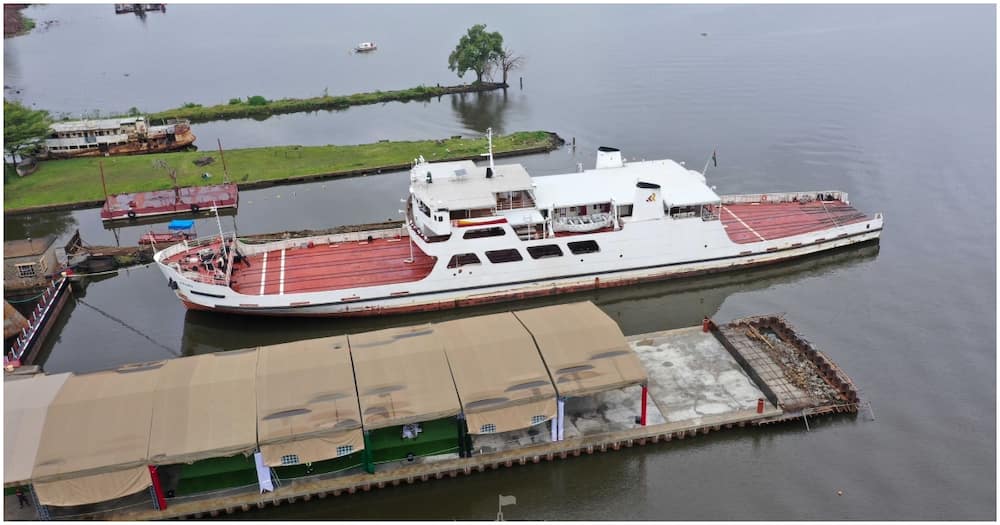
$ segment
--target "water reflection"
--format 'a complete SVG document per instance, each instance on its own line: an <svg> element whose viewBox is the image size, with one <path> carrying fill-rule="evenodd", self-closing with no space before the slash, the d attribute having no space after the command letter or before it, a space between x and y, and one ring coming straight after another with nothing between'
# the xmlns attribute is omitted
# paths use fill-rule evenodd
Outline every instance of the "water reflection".
<svg viewBox="0 0 1000 525"><path fill-rule="evenodd" d="M728 297L732 294L758 290L822 275L874 261L880 247L876 243L830 253L811 256L793 263L744 271L557 296L453 310L377 318L333 319L250 317L189 310L185 315L181 349L184 356L265 345L408 325L449 320L463 317L579 301L592 301L618 322L626 335L695 325L699 324L703 316L714 316Z"/></svg>
<svg viewBox="0 0 1000 525"><path fill-rule="evenodd" d="M4 240L14 239L39 238L50 234L58 236L72 233L76 228L78 223L72 211L63 211L59 212L48 212L17 215L4 215Z"/></svg>
<svg viewBox="0 0 1000 525"><path fill-rule="evenodd" d="M465 128L485 133L488 128L492 127L495 133L501 134L506 133L504 117L510 103L507 89L489 92L456 94L450 97L451 107Z"/></svg>

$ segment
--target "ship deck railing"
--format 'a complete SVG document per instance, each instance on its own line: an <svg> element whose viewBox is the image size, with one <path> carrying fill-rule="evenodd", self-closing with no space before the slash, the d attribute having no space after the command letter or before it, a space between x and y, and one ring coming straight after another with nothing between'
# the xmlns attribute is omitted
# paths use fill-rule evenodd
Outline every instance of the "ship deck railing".
<svg viewBox="0 0 1000 525"><path fill-rule="evenodd" d="M840 201L849 205L848 194L845 192L833 190L825 191L787 192L745 194L720 195L722 205L739 204L764 203L808 202L817 201L819 196L828 201L833 200Z"/></svg>

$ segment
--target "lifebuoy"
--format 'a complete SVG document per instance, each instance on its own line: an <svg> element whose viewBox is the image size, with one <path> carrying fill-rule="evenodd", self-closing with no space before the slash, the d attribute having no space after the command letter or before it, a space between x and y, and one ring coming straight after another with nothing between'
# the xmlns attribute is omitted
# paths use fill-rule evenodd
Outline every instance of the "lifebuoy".
<svg viewBox="0 0 1000 525"><path fill-rule="evenodd" d="M761 198L761 202L766 202L767 200L767 195L762 195Z"/></svg>
<svg viewBox="0 0 1000 525"><path fill-rule="evenodd" d="M131 219L135 219L136 217L136 213L135 211L130 209L129 211L128 209L127 216Z"/></svg>
<svg viewBox="0 0 1000 525"><path fill-rule="evenodd" d="M195 204L191 204L190 208L193 213L197 213L201 210L200 209L199 205Z"/></svg>

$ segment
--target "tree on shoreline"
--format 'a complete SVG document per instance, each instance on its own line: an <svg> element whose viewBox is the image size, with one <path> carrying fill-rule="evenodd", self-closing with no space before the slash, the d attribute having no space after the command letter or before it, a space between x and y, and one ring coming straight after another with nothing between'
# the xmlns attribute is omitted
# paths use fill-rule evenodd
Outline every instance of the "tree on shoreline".
<svg viewBox="0 0 1000 525"><path fill-rule="evenodd" d="M526 59L524 56L518 55L512 50L509 48L504 48L496 59L496 63L502 72L502 83L506 85L508 82L508 78L509 72L521 67Z"/></svg>
<svg viewBox="0 0 1000 525"><path fill-rule="evenodd" d="M448 58L449 69L456 72L461 79L468 70L476 73L476 84L482 83L484 74L488 72L492 64L496 62L503 52L503 37L497 32L485 32L485 24L476 24L467 30L467 34L462 36L459 42Z"/></svg>
<svg viewBox="0 0 1000 525"><path fill-rule="evenodd" d="M18 156L35 150L49 133L50 117L48 112L43 110L33 110L17 102L11 102L4 100L4 151L11 157L12 167L17 165Z"/></svg>

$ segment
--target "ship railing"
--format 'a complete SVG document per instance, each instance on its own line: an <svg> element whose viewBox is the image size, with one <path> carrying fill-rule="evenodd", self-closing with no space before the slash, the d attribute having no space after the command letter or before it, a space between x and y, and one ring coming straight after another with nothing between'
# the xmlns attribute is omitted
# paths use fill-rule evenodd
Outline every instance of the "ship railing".
<svg viewBox="0 0 1000 525"><path fill-rule="evenodd" d="M825 191L785 192L746 194L724 195L720 196L723 205L759 203L810 202L822 199L828 201L834 200L842 202L849 205L848 194L845 192L833 190Z"/></svg>
<svg viewBox="0 0 1000 525"><path fill-rule="evenodd" d="M362 242L370 239L398 239L403 237L404 228L392 228L367 230L303 237L271 240L260 243L250 243L237 240L237 247L242 255L249 256L276 250L303 248L307 247L310 242L314 244L334 244L350 242Z"/></svg>

